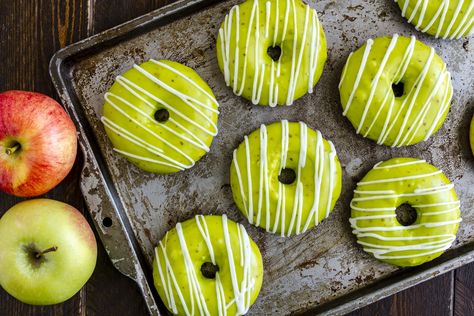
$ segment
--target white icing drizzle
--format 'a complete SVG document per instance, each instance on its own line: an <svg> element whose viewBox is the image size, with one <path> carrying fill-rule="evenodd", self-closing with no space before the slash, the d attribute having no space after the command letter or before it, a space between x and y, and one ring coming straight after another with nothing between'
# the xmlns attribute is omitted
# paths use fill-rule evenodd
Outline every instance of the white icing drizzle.
<svg viewBox="0 0 474 316"><path fill-rule="evenodd" d="M355 80L354 85L352 90L348 101L343 112L344 117L345 116L349 110L358 87L368 59L369 53L370 55L371 48L373 44L373 40L369 39L366 44L366 45L357 75Z"/></svg>
<svg viewBox="0 0 474 316"><path fill-rule="evenodd" d="M165 124L158 123L153 117L154 112L150 114L150 110L156 110L156 105L150 102L146 97L155 101L173 114L199 129L204 133L213 136L217 135L217 127L210 117L202 111L208 111L219 113L217 109L218 105L217 101L214 97L195 82L178 70L162 62L151 59L150 61L176 74L202 93L217 107L211 107L197 99L166 84L137 64L134 68L150 80L168 92L181 99L186 105L190 107L211 125L212 129L208 130L197 122L189 118L178 109L151 92L142 87L141 82L133 81L122 76L116 77L116 83L120 85L150 109L143 109L117 94L109 92L105 94L104 98L111 107L139 128L163 144L164 148L160 148L142 139L121 124L105 116L101 117L102 124L125 140L149 152L152 156L145 156L118 148L113 148L113 150L125 156L139 160L182 170L190 168L194 165L194 160L183 150L179 148L150 128L148 123L158 126L171 133L178 139L204 151L208 152L209 148L197 134L191 131L170 115L169 122L177 128L171 128ZM165 149L166 148L181 155L188 163L182 163L166 154ZM146 125L136 118L141 116L148 122Z"/></svg>
<svg viewBox="0 0 474 316"><path fill-rule="evenodd" d="M367 197L355 198L351 201L356 202L373 200L386 199L397 199L403 197L412 197L416 196L429 195L436 194L451 190L453 188L445 187L441 189L422 192L410 193L395 194L389 195L378 195Z"/></svg>
<svg viewBox="0 0 474 316"><path fill-rule="evenodd" d="M371 184L384 183L409 180L428 177L442 173L441 169L433 172L425 174L419 174L410 176L400 177L396 178L382 179L367 181L363 181L358 183L358 186L369 185Z"/></svg>
<svg viewBox="0 0 474 316"><path fill-rule="evenodd" d="M424 139L425 140L427 140L430 135L432 134L434 129L438 124L442 116L447 110L450 104L450 101L452 97L452 89L449 89L449 85L446 85L444 93L444 97L443 101L444 107L440 108L434 121ZM448 76L450 82L451 76L448 72Z"/></svg>
<svg viewBox="0 0 474 316"><path fill-rule="evenodd" d="M415 164L419 164L426 163L426 161L424 160L417 160L413 161L410 161L402 163L392 164L380 166L384 161L381 161L374 165L373 169L388 169L406 166Z"/></svg>
<svg viewBox="0 0 474 316"><path fill-rule="evenodd" d="M474 2L470 1L469 6L462 16L461 14L462 8L466 1L464 0L457 0L453 12L448 16L450 4L456 2L452 0L442 0L434 15L430 16L426 15L429 0L404 0L404 4L402 10L402 16L408 19L410 24L418 14L418 21L415 27L418 31L423 25L427 25L420 31L426 32L436 23L438 23L438 27L434 37L438 38L439 37L453 39L458 39L465 35L471 29L473 29L474 17L473 8L474 10ZM414 4L413 8L409 16L407 17L409 5ZM454 24L458 22L457 28L453 30ZM442 31L445 25L446 20L448 24L443 32Z"/></svg>
<svg viewBox="0 0 474 316"><path fill-rule="evenodd" d="M388 135L398 119L399 115L402 113L401 108L402 110L409 99L410 101L407 112L405 113L405 117L402 123L402 125L398 132L395 140L391 147L401 146L398 143L400 139L405 132L405 127L408 121L411 117L412 112L419 93L422 87L431 65L435 52L434 48L430 47L430 54L428 60L425 64L419 76L415 82L414 87L417 87L411 90L408 95L404 100L391 125L387 134ZM431 100L429 98L424 104L422 108L426 107ZM421 121L419 125L421 125ZM441 78L441 76L438 77Z"/></svg>
<svg viewBox="0 0 474 316"><path fill-rule="evenodd" d="M430 187L417 188L410 192L396 194L395 190L386 189L376 190L364 189L364 185L377 184L383 183L389 186L394 185L399 186L398 182L437 177L442 171L438 171L402 177L359 182L357 188L354 192L358 196L353 198L351 202L352 216L349 220L352 228L364 250L372 254L379 259L402 259L413 258L441 252L450 247L456 236L452 234L440 233L445 231L445 226L454 225L462 221L456 214L459 210L460 200L447 201L442 193L453 190L454 185L450 183L443 183ZM396 207L372 207L372 205L393 205L407 197L420 197L429 195L426 200L433 203L415 204L411 205L417 210L419 218L416 223L408 226L403 226L398 223L395 212ZM392 163L380 165L384 162L378 162L372 170L386 170L399 169L401 173L405 167L416 168L416 164L425 164L425 160L415 160L398 163ZM416 230L420 228L429 229L430 233L426 235L417 235L415 231L409 236L403 236L404 232L408 230ZM367 238L379 239L386 244L378 244ZM372 204L363 204L368 200ZM381 172L379 177L384 176ZM354 203L358 203L357 207Z"/></svg>
<svg viewBox="0 0 474 316"><path fill-rule="evenodd" d="M227 302L221 275L224 265L220 266L221 271L216 272L215 285L218 311L218 315L227 315L227 310L235 304L237 315L244 315L250 307L251 293L256 281L252 278L252 253L250 239L243 225L237 224L237 236L232 236L229 231L229 225L226 215L222 215L222 236L217 236L210 234L205 216L199 215L195 217L195 222L207 247L212 264L220 265L215 256L216 251L213 241L223 238L224 242L223 246L227 257L223 262L228 261L229 275L232 286L233 299ZM202 290L198 275L201 271L196 271L186 239L185 232L179 222L176 226L176 232L178 236L180 253L185 266L186 284L178 282L168 251L168 233L155 249L155 257L161 284L165 294L164 301L173 314L178 314L180 304L186 315L212 315L214 311L209 311L205 298L213 297L215 293L206 293ZM237 240L239 244L239 264L243 271L241 275L237 275L237 268L235 260L236 255L232 247ZM181 289L187 285L189 289L189 298L185 297ZM173 259L178 260L174 249Z"/></svg>
<svg viewBox="0 0 474 316"><path fill-rule="evenodd" d="M285 105L292 105L295 98L296 91L301 84L306 84L299 75L302 67L308 67L307 78L307 91L312 94L315 74L319 71L318 64L319 49L321 49L320 24L315 10L305 5L303 29L298 29L299 21L303 18L298 13L295 0L286 0L286 4L283 19L283 30L281 34L281 39L278 39L280 14L280 1L264 1L265 9L260 10L262 0L253 0L252 9L249 15L247 33L241 37L240 30L242 18L239 5L234 6L226 16L219 31L220 45L220 55L222 62L225 81L227 86L232 87L234 93L241 96L245 88L247 79L252 80L251 87L251 100L254 105L266 101L272 108L278 104L279 95L282 91L278 87L284 82L288 82L288 87L285 98ZM288 47L284 43L286 38L293 34L288 33L288 24L292 19L294 36L292 38L292 52L281 50L280 61L285 54L291 54L291 66L287 77L281 77L281 62L273 61L269 56L262 59L261 56L266 55L267 46L261 45L271 38L272 46ZM248 61L255 65L253 75L247 78ZM268 87L268 100L262 100L262 92L264 87ZM245 42L245 51L241 52L239 46ZM254 40L254 44L250 45L250 40ZM233 61L234 69L230 69ZM238 69L243 69L240 75ZM248 51L251 46L253 51ZM263 55L261 50L266 50ZM301 42L300 47L296 45ZM306 58L303 57L306 51ZM253 57L253 61L248 60Z"/></svg>
<svg viewBox="0 0 474 316"><path fill-rule="evenodd" d="M425 99L421 99L419 95L425 85L432 62L435 57L435 51L431 47L429 56L412 87L403 98L395 114L396 100L391 88L387 85L382 103L372 104L376 94L380 90L379 83L382 78L386 77L387 67L393 51L400 43L400 38L396 33L391 39L379 64L374 77L371 81L367 99L365 103L361 117L356 129L358 135L364 128L368 128L363 134L364 138L370 133L375 124L384 116L384 125L378 136L377 143L382 145L388 138L402 114L405 114L391 147L408 145L412 143L419 130L424 125L427 114L437 105L432 101L439 93L440 86L445 85L443 95L439 97L444 101L439 108L436 117L432 120L426 139L430 136L449 105L449 90L450 74L446 70L446 64L439 73L436 82ZM353 53L350 54L342 72L339 89L346 85L351 85L349 97L343 111L344 117L348 114L363 77L367 75L366 66L371 55L374 41L369 39L364 49L362 58L359 64L356 78L347 78L347 67L354 65ZM398 84L404 76L414 55L416 40L413 35L393 76L393 82ZM370 123L366 119L368 114L374 106L379 108ZM423 102L420 111L414 114L415 102ZM406 129L406 125L411 127Z"/></svg>
<svg viewBox="0 0 474 316"><path fill-rule="evenodd" d="M245 157L245 170L241 170L237 148L233 153L233 163L238 183L238 191L244 205L244 212L250 223L260 226L263 216L265 216L265 229L269 232L275 233L280 228L281 236L288 236L305 232L309 227L314 216L314 226L319 223L319 210L324 210L325 218L330 214L332 202L332 196L336 181L336 151L333 144L329 141L330 151L326 152L324 146L324 141L320 132L316 130L317 136L315 147L313 182L314 186L313 203L308 214L305 219L303 214L309 207L303 204L304 196L304 184L301 178L302 172L306 165L308 153L308 126L304 123L299 121L299 152L298 165L295 171L296 173L295 188L293 205L286 205L286 185L277 180L278 196L276 206L271 205L270 198L270 192L274 192L269 183L268 156L268 140L267 129L266 125L261 125L259 132L260 147L259 148L260 160L258 164L258 199L254 216L253 194L252 159L248 137L244 136L244 142L241 150L244 150L243 157ZM289 125L287 120L282 120L281 125L281 155L278 175L287 165L287 156L290 139L289 132ZM328 189L326 195L326 204L321 205L323 182L326 178L328 182ZM286 222L286 218L289 214L291 216L288 226ZM247 179L247 188L244 187L244 175Z"/></svg>
<svg viewBox="0 0 474 316"><path fill-rule="evenodd" d="M390 58L391 54L397 43L398 39L398 34L395 34L392 38L385 54L382 60L375 76L371 83L371 87L369 96L365 105L363 114L357 128L356 133L359 134L364 124L365 119L368 111L370 107L374 96L378 86L379 80L381 76L384 71L389 58Z"/></svg>

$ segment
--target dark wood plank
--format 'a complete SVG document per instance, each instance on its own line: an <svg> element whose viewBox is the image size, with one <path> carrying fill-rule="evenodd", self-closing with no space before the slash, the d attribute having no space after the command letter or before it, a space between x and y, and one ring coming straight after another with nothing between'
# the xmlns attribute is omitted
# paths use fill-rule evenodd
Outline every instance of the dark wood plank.
<svg viewBox="0 0 474 316"><path fill-rule="evenodd" d="M418 316L423 315L438 316L451 315L453 310L453 276L454 272L447 273L396 294L367 306L349 314L352 316L382 316L389 315ZM464 314L468 316L473 314Z"/></svg>
<svg viewBox="0 0 474 316"><path fill-rule="evenodd" d="M107 0L95 0L94 7L93 31L96 33L100 32L141 15L142 15L177 0L117 0L113 1Z"/></svg>
<svg viewBox="0 0 474 316"><path fill-rule="evenodd" d="M454 304L454 315L458 316L469 315L474 315L474 263L469 264L456 270L455 273Z"/></svg>
<svg viewBox="0 0 474 316"><path fill-rule="evenodd" d="M147 308L140 292L136 284L130 279L123 275L114 268L102 245L103 244L99 244L99 251L97 267L93 275L86 286L86 316L120 315L143 316L148 315Z"/></svg>
<svg viewBox="0 0 474 316"><path fill-rule="evenodd" d="M55 96L48 72L48 66L49 60L53 53L62 47L87 36L87 14L88 0L40 0L36 1L24 0L0 1L0 59L3 63L0 69L0 91L15 89L32 90ZM53 306L40 307L23 304L9 296L5 291L0 290L0 315L81 315L85 289L65 303ZM44 196L72 204L81 210L83 203L78 187L78 175L80 171L80 157L71 173L60 185ZM0 193L0 215L4 213L7 209L22 199L13 197Z"/></svg>

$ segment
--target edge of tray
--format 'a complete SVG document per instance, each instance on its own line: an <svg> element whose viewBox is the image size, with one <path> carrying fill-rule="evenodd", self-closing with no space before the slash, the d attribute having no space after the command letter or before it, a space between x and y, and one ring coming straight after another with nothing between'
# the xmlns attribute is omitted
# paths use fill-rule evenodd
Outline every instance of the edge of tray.
<svg viewBox="0 0 474 316"><path fill-rule="evenodd" d="M111 45L128 35L131 30L144 29L159 20L169 18L176 14L180 14L196 6L208 6L220 0L180 0L178 1L68 46L55 53L50 62L49 69L50 75L56 90L67 111L74 121L79 132L79 143L85 158L84 166L81 175L81 189L99 235L113 264L120 272L136 281L146 301L150 314L155 315L161 315L158 306L161 302L152 286L151 270L145 262L126 213L116 190L115 185L111 184L110 176L101 154L90 126L81 109L77 109L79 102L75 93L70 91L64 77L67 61L102 45ZM376 281L373 285L350 293L317 307L313 307L295 312L305 314L341 315L377 301L420 283L474 261L474 250L471 243L454 250L461 253L441 262L426 265L406 271L401 271L400 275ZM107 228L103 226L102 220L105 216L111 218L113 223L120 223ZM395 279L395 281L385 286L386 280Z"/></svg>

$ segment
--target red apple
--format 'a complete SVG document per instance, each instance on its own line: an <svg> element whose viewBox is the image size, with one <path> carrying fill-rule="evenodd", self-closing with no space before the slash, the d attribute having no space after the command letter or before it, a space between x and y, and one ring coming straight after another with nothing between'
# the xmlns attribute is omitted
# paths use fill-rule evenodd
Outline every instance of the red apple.
<svg viewBox="0 0 474 316"><path fill-rule="evenodd" d="M75 126L60 104L48 96L38 93L22 91L7 91L0 94L0 190L13 195L27 197L40 195L50 190L63 180L72 168L77 153L77 142Z"/></svg>

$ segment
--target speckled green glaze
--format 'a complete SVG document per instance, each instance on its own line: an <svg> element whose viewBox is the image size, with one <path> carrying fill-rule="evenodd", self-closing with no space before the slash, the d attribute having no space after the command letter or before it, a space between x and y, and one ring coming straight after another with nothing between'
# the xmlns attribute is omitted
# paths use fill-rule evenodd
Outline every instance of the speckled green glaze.
<svg viewBox="0 0 474 316"><path fill-rule="evenodd" d="M321 76L327 56L326 40L322 26L317 17L317 12L300 0L248 0L238 5L234 6L224 20L219 31L216 47L219 66L224 75L225 82L236 94L240 95L256 104L273 106L280 105L291 105L293 101L312 91ZM274 61L267 52L269 47L281 47L281 55L278 60Z"/></svg>
<svg viewBox="0 0 474 316"><path fill-rule="evenodd" d="M468 0L395 0L402 11L402 15L411 23L415 26L416 29L436 37L454 39L458 39L464 36L470 36L474 27L474 1Z"/></svg>
<svg viewBox="0 0 474 316"><path fill-rule="evenodd" d="M453 185L443 173L432 165L422 160L411 158L392 158L392 159L376 164L357 185L351 205L351 217L350 222L358 242L364 250L373 255L378 259L391 264L401 266L416 266L434 259L442 254L454 241L460 220L460 204ZM395 210L402 204L407 204L414 208L417 214L415 222L407 226L401 225L397 219Z"/></svg>
<svg viewBox="0 0 474 316"><path fill-rule="evenodd" d="M320 132L307 127L305 123L282 121L267 126L263 125L257 130L248 135L235 151L230 171L230 180L234 200L237 206L251 223L273 233L277 233L284 237L302 233L316 225L330 214L341 192L342 173L340 164L333 144L323 138ZM293 183L285 184L278 180L282 169L292 169L297 176Z"/></svg>
<svg viewBox="0 0 474 316"><path fill-rule="evenodd" d="M105 130L113 145L115 151L123 155L131 162L145 171L157 173L173 173L189 168L207 152L212 141L217 132L218 105L213 93L209 87L194 70L184 65L172 61L164 60L158 61L150 60L129 70L117 78L105 97L102 120ZM155 112L164 109L168 111L169 117L166 121L160 122L155 119Z"/></svg>
<svg viewBox="0 0 474 316"><path fill-rule="evenodd" d="M427 139L441 127L449 110L453 92L450 75L443 60L437 55L434 49L418 41L413 37L409 38L395 35L391 37L383 37L368 40L362 47L350 55L343 70L339 87L343 113L350 121L358 133L375 141L380 144L396 147L414 144ZM392 85L396 85L403 90L401 94L396 95Z"/></svg>
<svg viewBox="0 0 474 316"><path fill-rule="evenodd" d="M261 255L257 246L248 235L243 226L230 220L225 216L201 216L177 224L175 229L168 231L155 250L155 258L153 264L153 274L155 287L169 311L176 315L244 315L257 298L263 281L263 264ZM210 263L217 266L218 270L214 278L205 277L201 270L203 263Z"/></svg>

